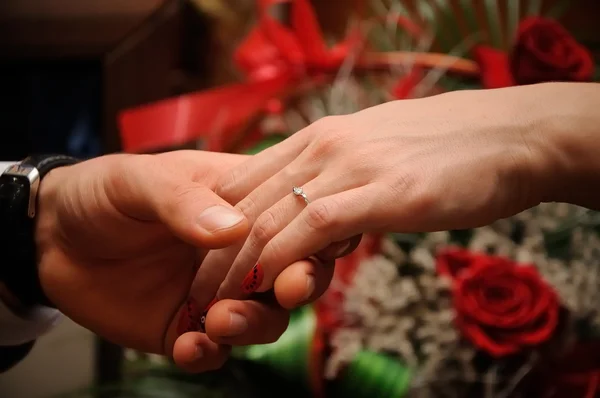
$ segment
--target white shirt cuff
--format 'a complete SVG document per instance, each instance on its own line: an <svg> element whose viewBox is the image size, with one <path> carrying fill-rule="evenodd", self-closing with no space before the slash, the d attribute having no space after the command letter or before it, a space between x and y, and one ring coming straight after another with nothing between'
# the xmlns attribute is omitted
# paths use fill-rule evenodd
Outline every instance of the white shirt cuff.
<svg viewBox="0 0 600 398"><path fill-rule="evenodd" d="M24 344L36 339L47 332L59 322L62 316L58 310L44 307L38 307L29 311L26 315L18 316L13 313L1 300L0 302L0 346L14 346ZM0 162L0 173L10 166L17 162Z"/></svg>
<svg viewBox="0 0 600 398"><path fill-rule="evenodd" d="M15 315L4 303L0 301L0 346L15 346L24 344L33 341L50 330L61 320L62 316L58 310L45 307L40 307L30 310L28 314L21 316Z"/></svg>
<svg viewBox="0 0 600 398"><path fill-rule="evenodd" d="M0 173L4 172L8 167L18 162L0 162Z"/></svg>

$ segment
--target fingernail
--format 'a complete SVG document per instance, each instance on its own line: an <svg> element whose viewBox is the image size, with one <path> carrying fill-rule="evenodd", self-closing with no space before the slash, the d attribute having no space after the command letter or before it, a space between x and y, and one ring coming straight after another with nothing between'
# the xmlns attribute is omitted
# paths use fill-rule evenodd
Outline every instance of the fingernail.
<svg viewBox="0 0 600 398"><path fill-rule="evenodd" d="M202 347L197 345L195 348L194 359L199 359L203 357L203 351Z"/></svg>
<svg viewBox="0 0 600 398"><path fill-rule="evenodd" d="M244 218L242 214L230 208L220 205L216 205L205 210L198 216L197 221L199 226L209 232L215 232L224 229L230 228L241 222Z"/></svg>
<svg viewBox="0 0 600 398"><path fill-rule="evenodd" d="M241 289L244 294L250 294L254 292L259 288L263 281L264 277L264 273L261 265L258 262L247 275L244 279L242 283Z"/></svg>
<svg viewBox="0 0 600 398"><path fill-rule="evenodd" d="M312 275L306 275L306 294L303 300L304 301L308 300L312 295L314 291L315 287L315 277Z"/></svg>
<svg viewBox="0 0 600 398"><path fill-rule="evenodd" d="M341 244L341 246L337 249L335 253L335 257L336 259L342 256L348 249L350 245L350 243L351 242L347 241L343 244Z"/></svg>
<svg viewBox="0 0 600 398"><path fill-rule="evenodd" d="M181 312L180 315L177 328L177 333L180 335L188 332L193 331L199 330L199 325L198 321L200 318L200 313L196 301L192 298L188 298L185 303Z"/></svg>
<svg viewBox="0 0 600 398"><path fill-rule="evenodd" d="M247 319L243 316L234 312L230 312L230 322L228 332L228 337L240 335L245 332L248 327Z"/></svg>

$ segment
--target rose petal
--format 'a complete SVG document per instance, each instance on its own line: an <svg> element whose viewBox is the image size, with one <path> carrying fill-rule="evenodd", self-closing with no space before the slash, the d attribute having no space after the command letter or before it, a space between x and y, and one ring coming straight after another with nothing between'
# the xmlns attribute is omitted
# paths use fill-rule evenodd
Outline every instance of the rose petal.
<svg viewBox="0 0 600 398"><path fill-rule="evenodd" d="M578 43L572 35L559 23L554 20L536 17L530 17L520 23L510 58L510 70L515 81L519 84L529 84L550 81L590 81L594 71L594 64L592 56L588 49Z"/></svg>
<svg viewBox="0 0 600 398"><path fill-rule="evenodd" d="M517 265L511 260L501 257L470 254L471 264L458 275L455 280L453 300L457 315L457 325L463 333L468 338L477 346L495 356L504 356L518 351L522 347L540 344L550 338L558 325L559 311L558 298L555 292L541 277L534 265Z"/></svg>
<svg viewBox="0 0 600 398"><path fill-rule="evenodd" d="M477 255L468 250L454 247L452 248L448 248L438 253L436 257L436 269L438 274L448 276L452 278L456 278L460 272L470 267L475 260Z"/></svg>
<svg viewBox="0 0 600 398"><path fill-rule="evenodd" d="M478 325L467 321L461 317L457 317L457 326L468 339L477 347L485 351L495 357L500 357L509 355L518 352L520 347L518 345L508 341L495 340Z"/></svg>
<svg viewBox="0 0 600 398"><path fill-rule="evenodd" d="M522 344L529 345L537 345L549 339L555 331L558 324L559 316L559 309L558 305L551 305L544 314L533 322L529 330L524 330L517 336L515 336L517 341Z"/></svg>
<svg viewBox="0 0 600 398"><path fill-rule="evenodd" d="M477 300L479 301L482 307L496 315L510 315L515 313L520 308L527 304L530 298L530 292L525 286L518 284L515 286L502 286L497 279L492 285L478 292ZM499 291L503 291L500 296L493 296Z"/></svg>
<svg viewBox="0 0 600 398"><path fill-rule="evenodd" d="M531 310L530 304L533 299L530 291L524 285L520 290L523 295L514 301L509 303L512 307L512 311L508 313L499 313L493 308L491 308L479 299L481 291L487 288L482 286L475 292L470 292L464 293L457 297L456 308L460 311L475 319L483 325L492 327L513 328L524 327L530 322L531 318L529 315ZM507 280L505 286L515 291L515 285L522 285L519 280ZM498 284L498 279L493 282Z"/></svg>
<svg viewBox="0 0 600 398"><path fill-rule="evenodd" d="M535 267L519 267L517 274L523 282L528 284L536 299L530 313L532 319L537 318L543 312L553 303L556 301L556 294L553 289L542 280Z"/></svg>

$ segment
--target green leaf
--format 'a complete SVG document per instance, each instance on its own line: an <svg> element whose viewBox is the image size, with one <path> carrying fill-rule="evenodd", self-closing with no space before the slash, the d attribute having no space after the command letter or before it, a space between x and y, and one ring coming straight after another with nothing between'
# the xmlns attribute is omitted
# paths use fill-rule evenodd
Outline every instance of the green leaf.
<svg viewBox="0 0 600 398"><path fill-rule="evenodd" d="M399 49L402 50L410 50L412 46L412 40L410 35L402 29L398 29L396 33L399 38ZM395 1L392 5L390 9L393 15L403 16L409 19L413 19L411 16L409 11L404 4L400 1ZM395 50L398 50L396 47Z"/></svg>
<svg viewBox="0 0 600 398"><path fill-rule="evenodd" d="M530 16L537 16L541 15L542 10L542 6L543 0L530 0L529 3L526 14Z"/></svg>
<svg viewBox="0 0 600 398"><path fill-rule="evenodd" d="M474 234L474 229L465 229L463 230L453 230L449 231L450 235L450 239L452 242L464 247L468 246Z"/></svg>
<svg viewBox="0 0 600 398"><path fill-rule="evenodd" d="M392 51L396 50L395 46L392 40L388 35L384 26L379 24L376 24L370 28L368 32L368 38L369 42L373 44L378 50L383 51Z"/></svg>
<svg viewBox="0 0 600 398"><path fill-rule="evenodd" d="M405 252L409 252L421 242L426 234L418 233L391 233L390 235L394 242Z"/></svg>
<svg viewBox="0 0 600 398"><path fill-rule="evenodd" d="M452 46L454 46L461 41L461 31L458 22L458 20L451 2L447 0L435 0L437 6L439 27L438 31L438 35L443 36L444 40ZM446 52L452 48L447 48L442 50Z"/></svg>
<svg viewBox="0 0 600 398"><path fill-rule="evenodd" d="M366 398L379 397L400 398L405 397L408 393L412 376L411 370L405 366L397 359L384 354L367 351L363 351L358 353L354 359L346 369L342 372L341 377L335 382L335 396L351 398Z"/></svg>
<svg viewBox="0 0 600 398"><path fill-rule="evenodd" d="M481 31L481 28L478 26L477 19L475 12L475 8L472 0L459 0L462 7L463 14L464 14L468 29L469 29L470 33L477 33Z"/></svg>
<svg viewBox="0 0 600 398"><path fill-rule="evenodd" d="M518 28L519 23L520 19L520 14L521 0L508 0L507 7L507 48L510 48L514 40L515 35Z"/></svg>
<svg viewBox="0 0 600 398"><path fill-rule="evenodd" d="M485 0L485 11L487 18L489 28L490 38L491 44L495 47L501 49L503 40L502 39L501 19L497 0Z"/></svg>
<svg viewBox="0 0 600 398"><path fill-rule="evenodd" d="M453 76L446 75L441 77L440 81L437 83L446 91L472 90L483 88L480 82L472 79L465 79Z"/></svg>
<svg viewBox="0 0 600 398"><path fill-rule="evenodd" d="M432 31L436 40L442 51L448 52L452 45L452 44L442 33L441 27L437 18L435 9L432 6L429 1L418 1L417 6L418 12L421 17L426 23L426 24Z"/></svg>
<svg viewBox="0 0 600 398"><path fill-rule="evenodd" d="M576 228L584 228L590 231L594 231L600 229L600 213L592 211L588 211L581 215L571 217L563 221L558 229L550 231L543 232L544 240L544 245L549 257L565 260L569 260L572 256L572 249L571 245L573 232Z"/></svg>
<svg viewBox="0 0 600 398"><path fill-rule="evenodd" d="M233 347L232 357L266 366L269 370L292 382L296 382L308 386L310 382L310 354L316 330L316 316L312 306L304 306L292 312L288 328L276 342L269 344Z"/></svg>

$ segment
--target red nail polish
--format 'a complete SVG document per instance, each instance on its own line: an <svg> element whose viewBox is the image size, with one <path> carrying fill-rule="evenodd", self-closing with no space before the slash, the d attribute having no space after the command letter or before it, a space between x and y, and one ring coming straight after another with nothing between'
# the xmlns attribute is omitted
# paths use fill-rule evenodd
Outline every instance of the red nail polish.
<svg viewBox="0 0 600 398"><path fill-rule="evenodd" d="M177 333L180 335L192 331L197 330L196 326L197 326L200 313L199 312L197 304L193 298L188 298L181 312L177 328Z"/></svg>
<svg viewBox="0 0 600 398"><path fill-rule="evenodd" d="M217 302L216 298L212 300L202 313L200 313L199 308L196 302L193 298L188 298L182 311L181 312L180 318L178 323L177 332L180 335L187 332L196 331L205 332L205 328L206 316L211 307Z"/></svg>
<svg viewBox="0 0 600 398"><path fill-rule="evenodd" d="M250 294L254 292L259 288L263 281L264 273L261 265L257 263L243 280L241 290L246 294Z"/></svg>

